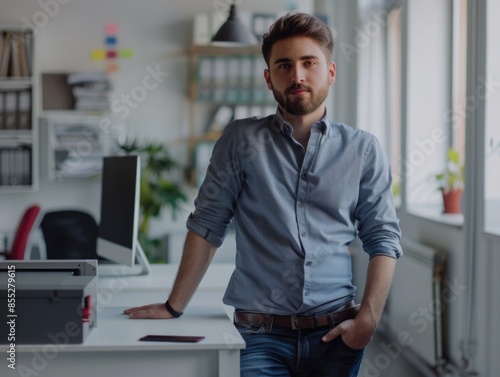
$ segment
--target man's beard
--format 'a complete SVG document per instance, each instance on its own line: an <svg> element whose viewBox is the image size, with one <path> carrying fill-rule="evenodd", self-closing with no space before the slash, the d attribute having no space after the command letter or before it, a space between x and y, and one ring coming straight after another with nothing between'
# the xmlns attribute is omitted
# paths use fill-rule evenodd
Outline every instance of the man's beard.
<svg viewBox="0 0 500 377"><path fill-rule="evenodd" d="M317 93L311 90L311 88L307 86L299 84L295 84L286 90L284 94L278 91L273 88L272 91L275 99L284 110L293 115L300 116L310 114L319 108L326 98L328 94L329 86L327 85L319 89ZM295 90L300 90L298 89L308 90L310 99L300 96L294 98L290 98L288 93Z"/></svg>

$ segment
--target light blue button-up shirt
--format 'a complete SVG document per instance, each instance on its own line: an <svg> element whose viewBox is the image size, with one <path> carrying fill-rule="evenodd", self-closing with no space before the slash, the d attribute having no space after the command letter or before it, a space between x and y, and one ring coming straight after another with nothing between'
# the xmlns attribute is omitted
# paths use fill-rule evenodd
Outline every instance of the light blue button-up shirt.
<svg viewBox="0 0 500 377"><path fill-rule="evenodd" d="M236 309L284 315L312 313L336 309L354 298L356 289L352 284L351 260L348 247L358 235L370 258L376 255L385 255L395 258L401 257L399 222L395 212L391 188L391 174L388 160L377 139L370 133L324 119L313 125L306 149L293 138L293 128L279 113L263 118L249 118L231 123L215 145L206 176L195 201L195 210L187 220L187 227L218 247L222 244L229 224L234 220L236 239L236 265L224 297L224 302Z"/></svg>

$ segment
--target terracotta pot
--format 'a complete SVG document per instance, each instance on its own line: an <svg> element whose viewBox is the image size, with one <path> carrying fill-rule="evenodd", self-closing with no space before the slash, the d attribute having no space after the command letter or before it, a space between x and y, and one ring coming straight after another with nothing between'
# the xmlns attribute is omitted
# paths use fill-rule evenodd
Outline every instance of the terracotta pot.
<svg viewBox="0 0 500 377"><path fill-rule="evenodd" d="M444 206L443 213L453 214L457 214L461 213L461 204L462 190L458 190L446 191L442 190L443 200Z"/></svg>

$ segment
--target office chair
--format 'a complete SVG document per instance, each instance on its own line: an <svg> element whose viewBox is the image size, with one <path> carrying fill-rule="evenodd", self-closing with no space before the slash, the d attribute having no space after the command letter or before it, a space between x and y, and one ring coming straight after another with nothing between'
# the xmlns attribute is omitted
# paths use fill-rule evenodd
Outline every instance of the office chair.
<svg viewBox="0 0 500 377"><path fill-rule="evenodd" d="M10 252L1 253L8 260L22 260L26 258L26 250L29 245L28 241L31 233L35 226L37 222L38 216L41 210L40 205L32 205L26 209L22 216L15 233L12 245Z"/></svg>
<svg viewBox="0 0 500 377"><path fill-rule="evenodd" d="M97 246L98 226L92 215L86 212L78 210L59 210L45 213L41 222L40 226L45 243L45 251L47 259L98 259L96 252Z"/></svg>

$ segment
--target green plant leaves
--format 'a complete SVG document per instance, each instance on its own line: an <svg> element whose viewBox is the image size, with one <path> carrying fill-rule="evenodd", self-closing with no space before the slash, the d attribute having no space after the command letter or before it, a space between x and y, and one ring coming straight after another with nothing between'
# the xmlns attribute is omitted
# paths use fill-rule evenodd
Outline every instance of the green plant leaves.
<svg viewBox="0 0 500 377"><path fill-rule="evenodd" d="M447 153L448 159L446 166L446 170L442 172L435 175L435 178L438 184L438 188L445 191L462 190L464 185L464 167L460 161L460 156L457 150L449 148Z"/></svg>

